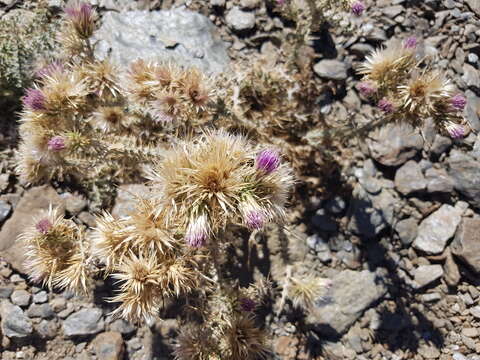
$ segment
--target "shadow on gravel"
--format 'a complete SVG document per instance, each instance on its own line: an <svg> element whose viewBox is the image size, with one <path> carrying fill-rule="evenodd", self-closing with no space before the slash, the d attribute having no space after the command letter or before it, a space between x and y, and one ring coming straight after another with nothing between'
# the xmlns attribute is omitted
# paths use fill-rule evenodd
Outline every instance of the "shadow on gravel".
<svg viewBox="0 0 480 360"><path fill-rule="evenodd" d="M381 279L387 288L387 292L395 306L382 307L376 311L379 315L379 325L374 336L374 342L384 344L389 350L393 352L397 350L407 351L417 355L421 340L440 349L444 347L444 339L442 334L426 316L414 306L422 302L415 296L416 290L406 283L403 279L399 277L396 271L398 267L395 260L390 257L385 246L375 240L363 242L364 250L364 260L368 265L370 270L373 271L380 266L389 270L385 280ZM394 241L391 236L389 241Z"/></svg>

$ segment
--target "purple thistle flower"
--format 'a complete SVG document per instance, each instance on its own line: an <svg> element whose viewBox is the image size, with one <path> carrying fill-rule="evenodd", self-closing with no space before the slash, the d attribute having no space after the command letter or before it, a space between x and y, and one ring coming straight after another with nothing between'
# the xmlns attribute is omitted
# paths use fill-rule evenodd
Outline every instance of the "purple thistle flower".
<svg viewBox="0 0 480 360"><path fill-rule="evenodd" d="M394 112L394 107L393 103L385 98L383 98L378 102L377 107L384 112L388 114Z"/></svg>
<svg viewBox="0 0 480 360"><path fill-rule="evenodd" d="M66 144L64 138L63 138L60 136L54 136L49 140L47 144L48 150L55 151L60 151L66 148Z"/></svg>
<svg viewBox="0 0 480 360"><path fill-rule="evenodd" d="M205 245L208 238L208 229L209 229L207 217L205 215L201 215L194 220L189 223L188 227L186 232L185 239L188 245L195 248L199 248Z"/></svg>
<svg viewBox="0 0 480 360"><path fill-rule="evenodd" d="M360 82L357 87L360 92L363 96L368 97L372 96L377 90L376 86L373 83L369 82Z"/></svg>
<svg viewBox="0 0 480 360"><path fill-rule="evenodd" d="M38 231L44 235L46 235L48 232L52 227L52 225L51 223L47 218L40 220L35 226Z"/></svg>
<svg viewBox="0 0 480 360"><path fill-rule="evenodd" d="M460 110L461 111L465 108L466 104L466 98L461 94L457 94L450 99L451 104L456 110Z"/></svg>
<svg viewBox="0 0 480 360"><path fill-rule="evenodd" d="M260 152L256 159L256 165L257 169L261 170L268 174L274 172L280 165L280 157L278 151L267 149Z"/></svg>
<svg viewBox="0 0 480 360"><path fill-rule="evenodd" d="M94 14L92 6L89 4L83 2L73 6L65 8L65 12L67 16L72 23L79 36L86 38L90 37L93 33L94 29Z"/></svg>
<svg viewBox="0 0 480 360"><path fill-rule="evenodd" d="M413 36L408 38L404 41L404 48L407 49L413 49L417 47L418 42L416 37Z"/></svg>
<svg viewBox="0 0 480 360"><path fill-rule="evenodd" d="M239 301L240 309L245 312L251 312L255 309L256 305L256 302L252 299L245 297L244 298L240 298Z"/></svg>
<svg viewBox="0 0 480 360"><path fill-rule="evenodd" d="M365 6L361 1L354 1L351 6L351 10L354 15L359 16L363 13L366 7Z"/></svg>
<svg viewBox="0 0 480 360"><path fill-rule="evenodd" d="M91 5L83 2L74 6L68 7L67 6L64 10L65 12L71 20L76 21L83 19L87 19L91 17L93 12L93 9Z"/></svg>
<svg viewBox="0 0 480 360"><path fill-rule="evenodd" d="M449 121L445 126L446 129L451 138L455 139L459 139L464 137L465 135L465 127L459 124L457 124L451 121Z"/></svg>
<svg viewBox="0 0 480 360"><path fill-rule="evenodd" d="M38 111L45 110L45 97L42 91L38 89L34 88L28 88L27 90L26 88L26 93L22 100L25 107L35 111Z"/></svg>
<svg viewBox="0 0 480 360"><path fill-rule="evenodd" d="M276 0L277 5L280 6L284 6L286 4L286 0Z"/></svg>
<svg viewBox="0 0 480 360"><path fill-rule="evenodd" d="M258 230L262 228L264 226L265 222L265 218L264 214L260 211L252 208L252 209L246 211L245 218L244 220L247 227L253 230Z"/></svg>
<svg viewBox="0 0 480 360"><path fill-rule="evenodd" d="M57 60L35 72L35 76L40 79L45 77L50 76L55 73L63 71L64 69L63 63Z"/></svg>

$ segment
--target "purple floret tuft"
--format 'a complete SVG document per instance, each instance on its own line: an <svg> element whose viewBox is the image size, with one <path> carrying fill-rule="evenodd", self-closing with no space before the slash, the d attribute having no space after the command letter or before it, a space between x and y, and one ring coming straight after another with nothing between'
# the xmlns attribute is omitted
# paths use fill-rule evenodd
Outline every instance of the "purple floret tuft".
<svg viewBox="0 0 480 360"><path fill-rule="evenodd" d="M52 228L52 226L51 222L47 219L43 219L39 221L35 226L38 231L44 235L46 235L51 228Z"/></svg>
<svg viewBox="0 0 480 360"><path fill-rule="evenodd" d="M361 1L354 1L351 6L351 10L354 15L359 16L364 12L366 7L365 6Z"/></svg>
<svg viewBox="0 0 480 360"><path fill-rule="evenodd" d="M277 151L269 149L261 151L256 160L256 165L257 169L261 170L268 174L274 172L280 165L280 157Z"/></svg>
<svg viewBox="0 0 480 360"><path fill-rule="evenodd" d="M24 97L23 98L23 103L25 107L35 111L38 111L45 110L45 97L42 91L38 89L34 88L28 88Z"/></svg>
<svg viewBox="0 0 480 360"><path fill-rule="evenodd" d="M47 145L49 150L54 151L60 151L66 148L66 144L64 139L60 136L54 136L49 140Z"/></svg>
<svg viewBox="0 0 480 360"><path fill-rule="evenodd" d="M384 98L378 102L377 107L384 112L388 114L393 113L394 111L394 106L392 102Z"/></svg>

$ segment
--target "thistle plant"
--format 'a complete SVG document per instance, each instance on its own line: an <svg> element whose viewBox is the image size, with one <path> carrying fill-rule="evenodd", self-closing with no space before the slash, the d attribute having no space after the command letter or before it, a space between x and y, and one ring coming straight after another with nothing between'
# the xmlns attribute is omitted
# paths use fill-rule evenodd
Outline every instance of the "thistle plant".
<svg viewBox="0 0 480 360"><path fill-rule="evenodd" d="M281 149L285 156L292 164L296 172L297 177L309 172L311 161L314 157L314 149L307 144L303 138L309 129L322 126L322 115L316 102L322 91L316 81L310 64L299 66L261 58L253 64L240 64L234 76L223 77L218 82L223 90L219 91L219 98L224 105L224 113L220 112L217 123L225 128L246 133L250 137L263 143L270 144L272 149Z"/></svg>
<svg viewBox="0 0 480 360"><path fill-rule="evenodd" d="M282 162L278 152L271 149L257 149L243 137L220 130L207 132L190 140L180 140L155 163L150 174L150 198L138 198L136 209L129 216L118 219L106 212L98 216L96 228L88 234L71 220L63 219L55 209L34 223L31 229L19 238L27 246L28 269L31 279L50 287L66 288L79 292L88 292L90 279L100 273L106 277L111 276L117 283L115 293L108 300L119 305L111 314L135 322L151 322L158 317L167 299L184 297L201 300L195 308L202 321L194 322L184 315L185 327L179 337L176 355L179 360L213 358L237 360L263 358L268 352L266 333L256 324L255 310L266 293L265 286L260 283L246 288L240 288L224 277L221 261L227 248L234 245L226 230L233 225L258 230L271 220L281 224L285 219L285 205L293 180L289 166ZM208 329L201 340L197 335L199 327Z"/></svg>
<svg viewBox="0 0 480 360"><path fill-rule="evenodd" d="M243 228L247 232L260 232L272 223L285 227L287 202L294 183L293 169L284 159L300 159L292 165L299 170L303 161L309 157L311 149L298 154L304 133L321 120L315 98L321 93L311 74L310 66L298 66L291 73L291 65L264 67L260 63L231 77L210 78L197 69L138 59L125 70L106 59L96 59L92 37L96 31L98 17L93 6L75 0L66 6L57 40L61 50L57 59L38 68L35 74L35 83L25 91L20 124L20 141L17 170L25 183L39 183L55 180L71 180L81 183L106 183L112 186L128 180L146 181L150 195L137 198L135 210L127 216L115 219L107 210L96 216L96 228L88 230L61 216L56 208L38 220L19 238L26 247L30 277L46 286L63 288L88 294L92 287L92 279L102 276L114 279L114 291L107 300L115 304L113 315L133 322L150 324L159 317L167 302L181 299L187 305L179 315L182 327L175 353L178 359L257 359L269 355L267 336L255 314L266 297L272 297L269 286L259 281L242 288L227 274L228 254L240 241L231 229ZM292 281L279 285L292 289Z"/></svg>
<svg viewBox="0 0 480 360"><path fill-rule="evenodd" d="M162 144L175 137L179 133L186 133L203 123L209 121L212 113L209 106L214 95L209 80L195 68L181 68L172 64L138 61L134 62L127 71L122 71L107 59L101 61L95 57L91 38L96 28L97 14L90 4L72 1L65 10L58 38L60 53L59 58L36 71L36 82L24 92L20 131L22 141L20 145L18 171L24 182L31 183L45 182L51 179L72 179L86 183L108 179L117 183L128 180L141 179L142 169L141 164L150 163L161 152Z"/></svg>
<svg viewBox="0 0 480 360"><path fill-rule="evenodd" d="M23 88L31 83L31 78L36 64L36 60L40 55L46 58L51 58L55 46L54 35L58 25L49 13L47 9L47 2L42 0L36 2L35 7L30 11L20 9L4 14L0 23L0 103L3 109L16 109L18 107L17 100L21 93ZM13 32L16 36L11 36Z"/></svg>
<svg viewBox="0 0 480 360"><path fill-rule="evenodd" d="M366 59L359 71L363 76L362 82L358 85L358 89L362 95L375 103L382 114L382 123L406 121L417 127L427 118L432 118L438 130L456 139L465 136L468 131L462 112L466 104L466 100L464 96L456 91L450 79L446 78L444 74L434 69L427 59L418 59L417 52L417 38L411 37L401 42L393 42L387 47L373 51Z"/></svg>

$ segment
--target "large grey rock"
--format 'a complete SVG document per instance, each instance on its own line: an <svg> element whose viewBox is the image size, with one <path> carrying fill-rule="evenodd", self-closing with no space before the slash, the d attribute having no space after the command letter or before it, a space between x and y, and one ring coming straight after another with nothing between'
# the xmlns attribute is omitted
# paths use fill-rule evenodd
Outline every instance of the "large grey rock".
<svg viewBox="0 0 480 360"><path fill-rule="evenodd" d="M11 298L13 304L20 306L28 306L30 302L31 296L31 295L28 291L24 290L16 290L12 293Z"/></svg>
<svg viewBox="0 0 480 360"><path fill-rule="evenodd" d="M30 305L29 309L27 311L27 315L31 318L41 318L45 319L52 318L55 314L50 304L46 303L42 304L35 304L35 303Z"/></svg>
<svg viewBox="0 0 480 360"><path fill-rule="evenodd" d="M421 288L430 284L441 278L443 274L443 270L441 265L436 264L434 265L422 265L413 271L413 276L418 288Z"/></svg>
<svg viewBox="0 0 480 360"><path fill-rule="evenodd" d="M408 245L412 243L417 236L418 232L418 227L417 220L413 218L408 218L399 221L396 225L395 228L399 236L401 241L404 245Z"/></svg>
<svg viewBox="0 0 480 360"><path fill-rule="evenodd" d="M464 210L445 204L422 221L418 229L418 235L413 244L414 248L430 254L438 254L443 251L449 239L452 238L461 220L461 216Z"/></svg>
<svg viewBox="0 0 480 360"><path fill-rule="evenodd" d="M452 141L450 138L437 134L436 134L435 138L430 150L435 156L439 156L443 153L452 145Z"/></svg>
<svg viewBox="0 0 480 360"><path fill-rule="evenodd" d="M12 304L5 300L0 304L1 326L2 332L5 336L13 338L23 338L28 336L32 333L33 329L32 324L28 318L25 315L20 307Z"/></svg>
<svg viewBox="0 0 480 360"><path fill-rule="evenodd" d="M453 179L449 176L446 170L442 168L438 169L434 168L428 168L425 173L425 177L427 181L427 191L431 193L436 192L449 193L453 191L454 183Z"/></svg>
<svg viewBox="0 0 480 360"><path fill-rule="evenodd" d="M332 287L328 296L321 303L317 303L315 307L311 310L307 318L307 322L316 328L320 333L327 335L334 335L343 334L362 314L367 309L376 302L383 297L386 292L385 280L382 269L376 272L372 272L368 270L359 271L344 270L332 278Z"/></svg>
<svg viewBox="0 0 480 360"><path fill-rule="evenodd" d="M480 217L475 217L473 218L464 218L459 228L451 245L452 252L470 266L475 272L480 273Z"/></svg>
<svg viewBox="0 0 480 360"><path fill-rule="evenodd" d="M60 206L60 214L64 213L64 202L52 187L46 185L32 188L25 192L18 204L12 216L4 224L0 232L0 257L4 257L6 261L10 263L13 269L25 274L25 269L23 265L25 258L25 252L22 244L16 242L17 237L31 225L33 220L47 211L50 205L54 207Z"/></svg>
<svg viewBox="0 0 480 360"><path fill-rule="evenodd" d="M463 74L462 79L469 87L480 88L480 72L471 65L465 63L463 66Z"/></svg>
<svg viewBox="0 0 480 360"><path fill-rule="evenodd" d="M123 340L122 335L118 332L109 331L104 333L98 334L92 342L92 346L98 359L101 360L119 360L123 359L124 349L125 349Z"/></svg>
<svg viewBox="0 0 480 360"><path fill-rule="evenodd" d="M347 77L347 68L346 64L342 62L337 60L326 59L320 61L314 65L314 70L317 75L321 77L326 79L339 80L345 80Z"/></svg>
<svg viewBox="0 0 480 360"><path fill-rule="evenodd" d="M11 211L12 207L10 204L2 200L0 200L0 224L7 218Z"/></svg>
<svg viewBox="0 0 480 360"><path fill-rule="evenodd" d="M35 329L39 336L43 339L52 339L56 336L58 327L57 323L53 321L43 320L39 323L39 324L35 326Z"/></svg>
<svg viewBox="0 0 480 360"><path fill-rule="evenodd" d="M394 220L395 208L398 201L389 190L383 189L377 194L373 195L368 193L361 185L357 185L352 193L352 198L348 213L349 220L348 229L356 234L361 235L367 238L372 238L379 234L388 225L392 225Z"/></svg>
<svg viewBox="0 0 480 360"><path fill-rule="evenodd" d="M408 124L402 123L400 124L388 124L377 129L371 132L366 140L372 158L384 165L389 166L397 166L402 164L417 154L417 152L423 148L423 140L420 134L416 131Z"/></svg>
<svg viewBox="0 0 480 360"><path fill-rule="evenodd" d="M255 16L253 13L241 10L237 7L233 7L227 14L225 18L228 26L236 31L244 31L253 29L255 26Z"/></svg>
<svg viewBox="0 0 480 360"><path fill-rule="evenodd" d="M418 163L412 160L408 160L402 167L400 167L397 171L395 175L395 186L398 191L404 195L408 195L415 192L418 192L426 188L427 183L423 174L421 168Z"/></svg>
<svg viewBox="0 0 480 360"><path fill-rule="evenodd" d="M449 175L453 180L455 189L468 198L470 204L476 207L480 207L480 162L472 158L463 152L456 150L452 150L448 159L449 169Z"/></svg>
<svg viewBox="0 0 480 360"><path fill-rule="evenodd" d="M474 12L479 16L480 16L480 1L478 0L465 0L466 4L470 7L470 9Z"/></svg>
<svg viewBox="0 0 480 360"><path fill-rule="evenodd" d="M212 22L202 14L180 9L173 10L151 11L106 12L103 17L102 24L96 33L95 38L99 40L95 53L102 59L109 55L115 63L126 66L134 60L138 58L158 60L170 60L188 66L195 66L208 73L219 73L226 69L229 61L225 45Z"/></svg>
<svg viewBox="0 0 480 360"><path fill-rule="evenodd" d="M70 337L74 336L78 336L95 334L101 332L104 328L104 322L102 317L102 313L101 309L95 308L89 308L87 309L83 309L70 315L63 323L63 330L66 336Z"/></svg>
<svg viewBox="0 0 480 360"><path fill-rule="evenodd" d="M453 287L457 286L460 280L461 276L458 265L457 264L453 258L452 252L451 252L449 248L445 251L446 260L445 258L444 269L444 278L446 282L448 285Z"/></svg>
<svg viewBox="0 0 480 360"><path fill-rule="evenodd" d="M472 90L467 90L465 93L467 100L467 104L464 111L464 115L469 124L476 132L480 131L480 117L479 119L480 111L480 99Z"/></svg>

